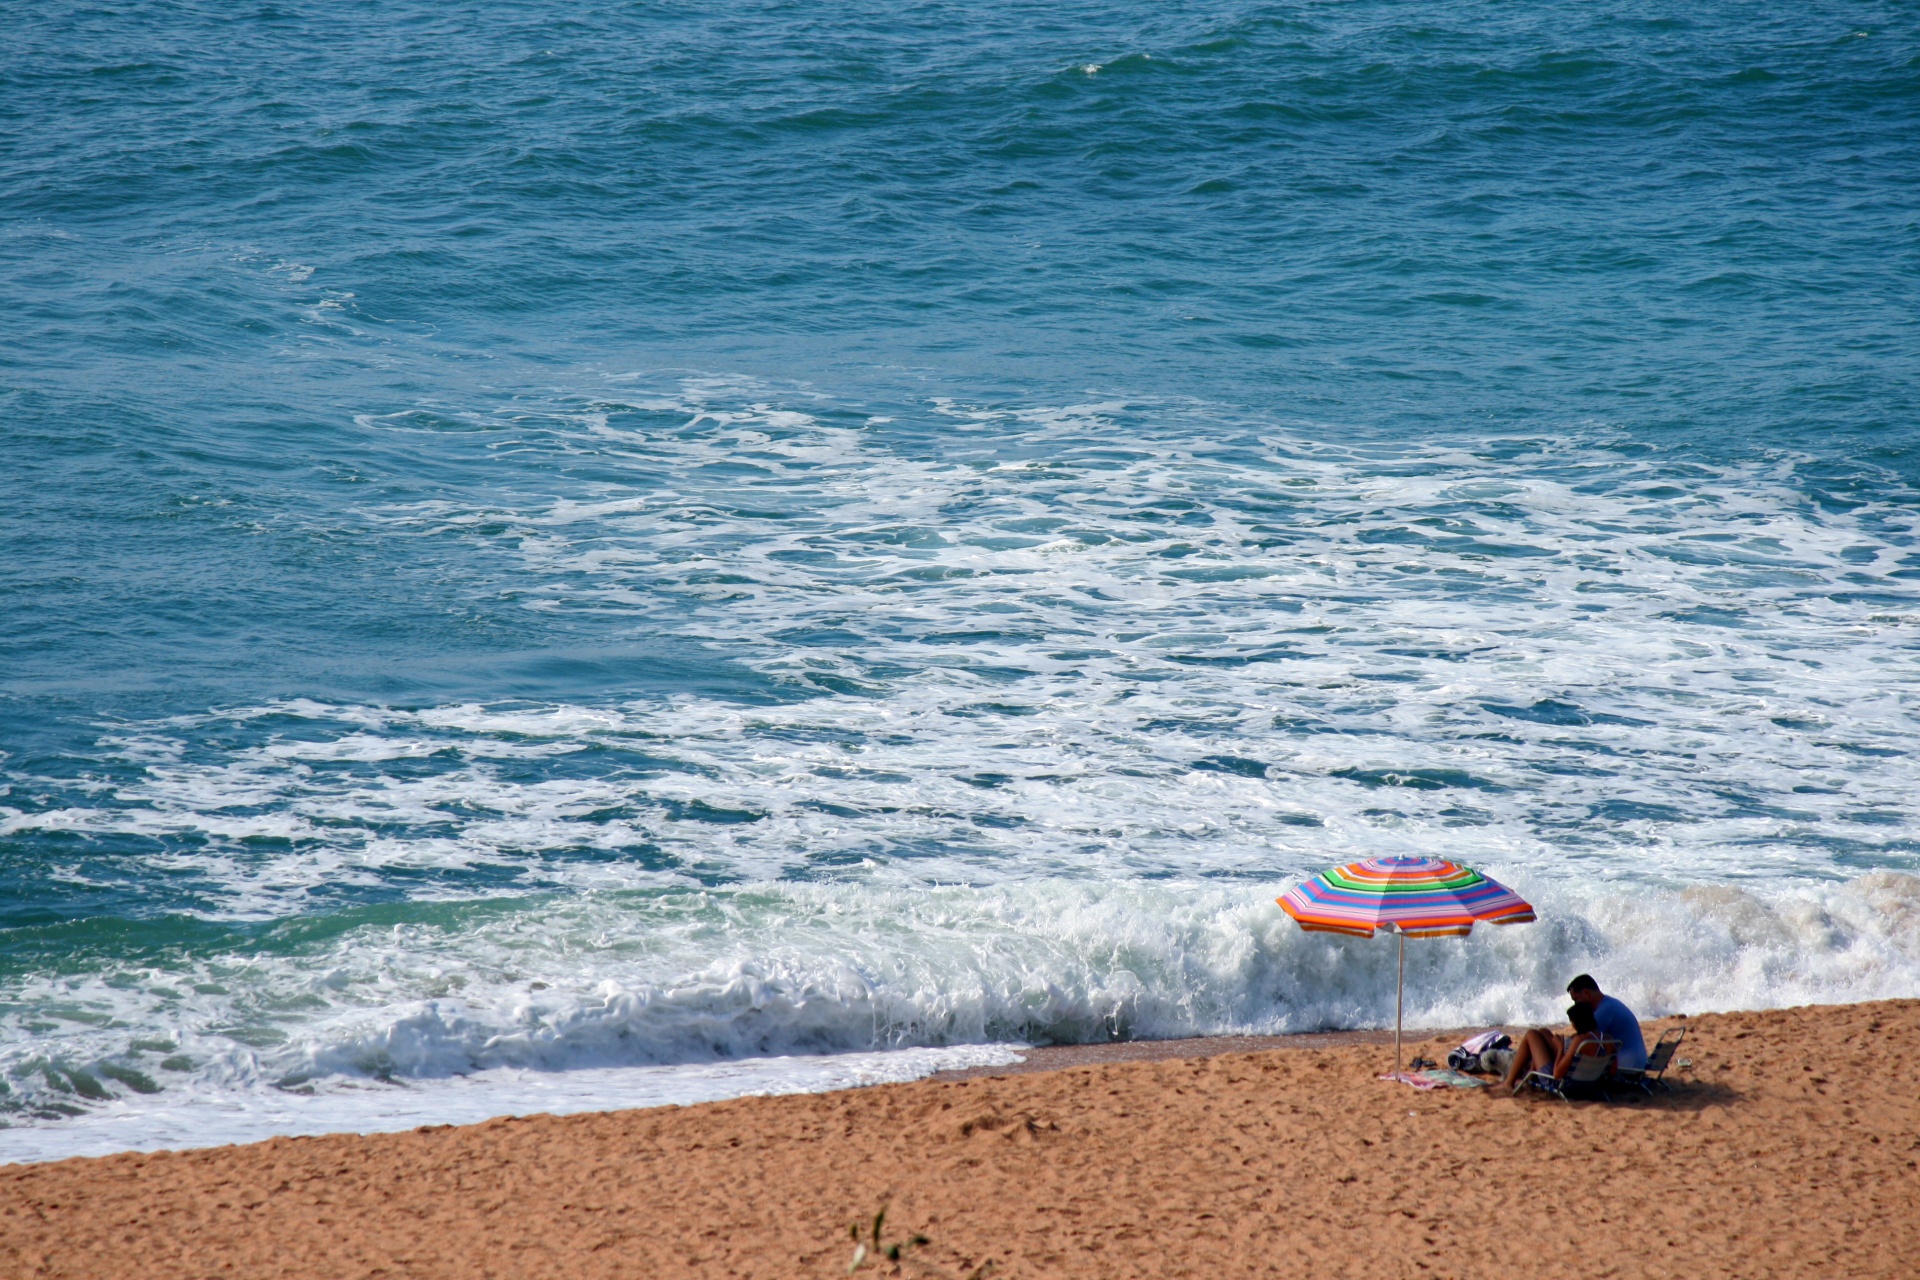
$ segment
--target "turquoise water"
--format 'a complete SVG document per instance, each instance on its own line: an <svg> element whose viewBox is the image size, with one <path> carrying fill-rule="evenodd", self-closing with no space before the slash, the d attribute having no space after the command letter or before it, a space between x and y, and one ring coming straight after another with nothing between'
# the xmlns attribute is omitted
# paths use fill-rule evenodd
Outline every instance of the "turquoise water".
<svg viewBox="0 0 1920 1280"><path fill-rule="evenodd" d="M1390 945L1300 936L1271 903L1303 871L1370 853L1438 852L1486 866L1539 904L1543 923L1410 951L1409 1011L1429 1023L1546 1016L1578 967L1652 1011L1920 994L1918 402L1920 31L1904 6L1251 4L426 6L380 1L343 6L108 6L13 14L0 82L0 540L0 1158L158 1143L158 1133L248 1137L247 1113L310 1129L471 1114L489 1072L569 1073L580 1104L641 1097L609 1082L624 1068L708 1073L719 1059L1380 1023L1391 1011Z"/></svg>

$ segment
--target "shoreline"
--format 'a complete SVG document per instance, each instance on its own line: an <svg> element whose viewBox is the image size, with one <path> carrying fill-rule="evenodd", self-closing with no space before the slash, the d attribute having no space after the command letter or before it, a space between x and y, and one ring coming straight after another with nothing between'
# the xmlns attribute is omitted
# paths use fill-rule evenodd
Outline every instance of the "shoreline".
<svg viewBox="0 0 1920 1280"><path fill-rule="evenodd" d="M1225 1053L1392 1044L1392 1032L1364 1030L1211 1036L1040 1046L1008 1042L812 1055L791 1055L628 1067L482 1073L381 1086L355 1081L344 1090L311 1097L272 1091L225 1100L197 1098L169 1105L165 1099L139 1099L132 1110L103 1109L52 1124L0 1130L0 1168L124 1154L214 1149L288 1137L393 1133L429 1126L478 1124L509 1116L592 1114L701 1104L740 1098L826 1093L927 1080L951 1081L1059 1070L1079 1065L1215 1056ZM962 1065L929 1069L926 1059L962 1059ZM1409 1032L1409 1059L1417 1036L1455 1033Z"/></svg>
<svg viewBox="0 0 1920 1280"><path fill-rule="evenodd" d="M1140 1062L1213 1057L1234 1053L1313 1050L1365 1046L1393 1045L1392 1031L1360 1030L1285 1033L1278 1035L1231 1035L1103 1042L1096 1044L1032 1046L1016 1050L1024 1060L1010 1064L972 1067L933 1073L926 1080L955 1081L1056 1071L1125 1062ZM1409 1059L1415 1045L1452 1037L1451 1045L1483 1028L1406 1031L1402 1037Z"/></svg>
<svg viewBox="0 0 1920 1280"><path fill-rule="evenodd" d="M75 1278L271 1275L296 1280L383 1276L571 1280L648 1276L792 1278L849 1274L849 1229L887 1211L881 1245L901 1244L903 1257L858 1274L955 1278L1344 1275L1366 1280L1465 1275L1510 1267L1516 1251L1601 1234L1615 1274L1905 1277L1920 1249L1920 999L1686 1017L1685 1069L1673 1094L1617 1105L1495 1096L1491 1089L1423 1093L1380 1079L1379 1033L1317 1047L1295 1043L1184 1056L1195 1042L1141 1042L1163 1056L1059 1065L1060 1058L991 1075L637 1110L514 1118L385 1134L279 1138L252 1145L0 1167L0 1275ZM1407 1048L1438 1057L1457 1040L1427 1032Z"/></svg>

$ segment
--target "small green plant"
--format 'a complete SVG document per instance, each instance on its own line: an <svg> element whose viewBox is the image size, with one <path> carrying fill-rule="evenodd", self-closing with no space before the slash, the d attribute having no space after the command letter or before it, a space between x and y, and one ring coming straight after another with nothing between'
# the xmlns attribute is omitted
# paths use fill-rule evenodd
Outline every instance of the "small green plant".
<svg viewBox="0 0 1920 1280"><path fill-rule="evenodd" d="M847 1274L851 1275L862 1267L884 1259L895 1264L901 1263L907 1250L930 1243L928 1238L917 1233L905 1240L884 1240L883 1233L887 1209L884 1204L873 1217L866 1240L862 1240L862 1224L857 1222L849 1226L850 1238L856 1246L852 1259L847 1268Z"/></svg>

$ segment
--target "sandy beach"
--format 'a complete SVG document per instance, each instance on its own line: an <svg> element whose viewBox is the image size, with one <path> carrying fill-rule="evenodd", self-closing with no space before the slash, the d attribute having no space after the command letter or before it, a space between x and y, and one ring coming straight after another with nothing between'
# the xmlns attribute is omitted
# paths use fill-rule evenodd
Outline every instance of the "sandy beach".
<svg viewBox="0 0 1920 1280"><path fill-rule="evenodd" d="M389 1135L278 1139L246 1147L77 1160L0 1169L0 1273L10 1276L123 1277L822 1277L848 1274L856 1225L870 1242L874 1215L885 1208L878 1255L860 1273L935 1277L1474 1276L1562 1267L1593 1276L1911 1276L1920 1253L1920 1000L1690 1017L1674 1094L1621 1106L1496 1097L1491 1090L1423 1092L1375 1078L1391 1057L1379 1044L1320 1043L1214 1055L1105 1061L984 1077L640 1111L510 1120ZM1431 1057L1450 1039L1417 1041Z"/></svg>

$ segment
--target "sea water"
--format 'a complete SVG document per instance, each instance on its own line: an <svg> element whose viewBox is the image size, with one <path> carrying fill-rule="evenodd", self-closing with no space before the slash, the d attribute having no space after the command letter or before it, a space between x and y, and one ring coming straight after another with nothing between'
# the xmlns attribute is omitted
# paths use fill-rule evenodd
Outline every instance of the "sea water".
<svg viewBox="0 0 1920 1280"><path fill-rule="evenodd" d="M1408 945L1407 1019L1425 1027L1551 1018L1582 969L1646 1014L1920 995L1920 432L1918 428L1920 31L1900 4L1237 4L366 3L14 8L0 71L0 1116L0 1161L844 1085L1011 1060L1019 1044L1391 1025L1395 943L1302 934L1273 900L1306 873L1361 856L1420 853L1469 861L1530 898L1540 922Z"/></svg>

